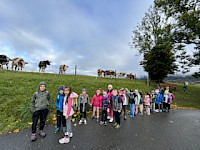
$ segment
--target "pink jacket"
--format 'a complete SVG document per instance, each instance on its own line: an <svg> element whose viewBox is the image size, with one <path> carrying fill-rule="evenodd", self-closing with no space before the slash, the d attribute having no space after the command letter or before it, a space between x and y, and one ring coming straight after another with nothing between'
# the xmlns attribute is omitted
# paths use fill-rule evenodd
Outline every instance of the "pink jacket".
<svg viewBox="0 0 200 150"><path fill-rule="evenodd" d="M145 95L145 100L144 98L145 105L150 105L150 99L149 95Z"/></svg>
<svg viewBox="0 0 200 150"><path fill-rule="evenodd" d="M169 102L172 103L172 100L175 96L172 94L170 94L169 97Z"/></svg>
<svg viewBox="0 0 200 150"><path fill-rule="evenodd" d="M102 96L100 95L96 96L98 95L95 94L92 99L91 104L96 107L101 107L101 102Z"/></svg>
<svg viewBox="0 0 200 150"><path fill-rule="evenodd" d="M73 91L68 99L68 103L66 104L65 105L66 100L66 96L64 97L63 106L63 115L66 116L66 115L71 116L74 114L74 111L72 107L73 105L73 98L78 98L78 95L75 93Z"/></svg>

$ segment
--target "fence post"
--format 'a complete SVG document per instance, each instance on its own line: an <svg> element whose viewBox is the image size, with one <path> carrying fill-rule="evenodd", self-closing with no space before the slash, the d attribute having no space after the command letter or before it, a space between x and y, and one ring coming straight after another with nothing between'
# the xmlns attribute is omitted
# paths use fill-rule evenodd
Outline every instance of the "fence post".
<svg viewBox="0 0 200 150"><path fill-rule="evenodd" d="M136 82L136 73L135 75L135 84Z"/></svg>
<svg viewBox="0 0 200 150"><path fill-rule="evenodd" d="M77 69L77 65L75 65L75 79L76 81Z"/></svg>
<svg viewBox="0 0 200 150"><path fill-rule="evenodd" d="M115 71L115 79L116 81L117 74L116 73L116 69Z"/></svg>

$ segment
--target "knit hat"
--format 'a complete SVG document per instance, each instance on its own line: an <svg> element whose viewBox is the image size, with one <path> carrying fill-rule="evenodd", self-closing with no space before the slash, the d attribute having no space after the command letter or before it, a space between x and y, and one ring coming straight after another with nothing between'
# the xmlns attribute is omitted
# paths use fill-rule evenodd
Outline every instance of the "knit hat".
<svg viewBox="0 0 200 150"><path fill-rule="evenodd" d="M130 91L131 92L133 92L132 88Z"/></svg>
<svg viewBox="0 0 200 150"><path fill-rule="evenodd" d="M154 89L153 91L152 89L152 93L155 93Z"/></svg>
<svg viewBox="0 0 200 150"><path fill-rule="evenodd" d="M104 90L103 95L107 95L107 91L106 93Z"/></svg>
<svg viewBox="0 0 200 150"><path fill-rule="evenodd" d="M61 86L59 87L59 91L62 90L64 90L64 88L65 87Z"/></svg>
<svg viewBox="0 0 200 150"><path fill-rule="evenodd" d="M121 90L118 92L121 94L123 94L123 91Z"/></svg>
<svg viewBox="0 0 200 150"><path fill-rule="evenodd" d="M86 90L86 88L84 88L83 87L82 92L85 92Z"/></svg>
<svg viewBox="0 0 200 150"><path fill-rule="evenodd" d="M135 91L136 92L138 92L137 88Z"/></svg>

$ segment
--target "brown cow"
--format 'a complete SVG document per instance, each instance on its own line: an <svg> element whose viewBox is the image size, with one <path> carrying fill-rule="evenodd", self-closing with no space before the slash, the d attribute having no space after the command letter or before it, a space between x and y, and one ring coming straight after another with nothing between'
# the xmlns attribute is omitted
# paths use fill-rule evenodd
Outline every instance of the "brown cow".
<svg viewBox="0 0 200 150"><path fill-rule="evenodd" d="M47 65L50 65L51 61L48 60L44 61L40 61L38 65L39 69L39 73L41 69L41 72L45 72L45 68L46 70Z"/></svg>
<svg viewBox="0 0 200 150"><path fill-rule="evenodd" d="M105 71L101 69L98 69L97 72L98 77L105 77Z"/></svg>
<svg viewBox="0 0 200 150"><path fill-rule="evenodd" d="M60 65L59 68L59 74L65 74L65 72L69 66L68 66L64 64L65 65Z"/></svg>
<svg viewBox="0 0 200 150"><path fill-rule="evenodd" d="M18 67L18 71L21 67L21 71L23 67L24 69L25 64L29 64L26 62L21 58L16 58L12 59L12 71L14 66L15 68L15 72Z"/></svg>
<svg viewBox="0 0 200 150"><path fill-rule="evenodd" d="M131 80L132 79L134 79L134 75L131 73L129 74L127 74L127 78Z"/></svg>
<svg viewBox="0 0 200 150"><path fill-rule="evenodd" d="M105 76L110 76L112 79L112 77L116 77L116 72L112 70L106 70L105 72Z"/></svg>
<svg viewBox="0 0 200 150"><path fill-rule="evenodd" d="M124 78L126 74L126 73L119 72L121 73L117 73L117 77L119 78L120 77Z"/></svg>

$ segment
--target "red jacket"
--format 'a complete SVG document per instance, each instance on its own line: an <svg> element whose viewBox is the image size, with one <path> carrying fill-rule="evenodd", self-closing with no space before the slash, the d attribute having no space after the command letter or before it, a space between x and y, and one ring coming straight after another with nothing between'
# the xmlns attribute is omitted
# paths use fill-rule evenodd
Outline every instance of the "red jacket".
<svg viewBox="0 0 200 150"><path fill-rule="evenodd" d="M101 107L101 103L102 97L103 96L99 95L98 96L95 94L92 99L91 104L96 107Z"/></svg>

